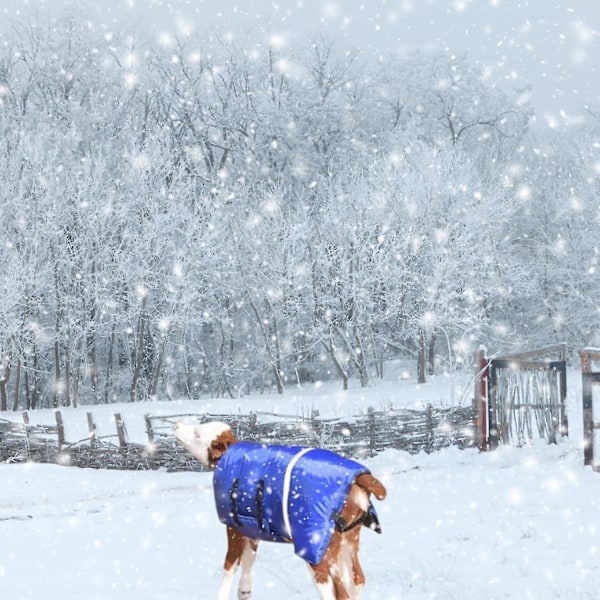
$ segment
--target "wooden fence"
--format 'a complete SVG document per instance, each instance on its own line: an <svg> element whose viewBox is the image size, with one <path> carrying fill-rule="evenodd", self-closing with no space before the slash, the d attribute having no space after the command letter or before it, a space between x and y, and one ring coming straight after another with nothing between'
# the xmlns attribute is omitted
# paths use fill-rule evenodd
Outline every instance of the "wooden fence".
<svg viewBox="0 0 600 600"><path fill-rule="evenodd" d="M126 425L120 414L115 414L116 431L114 435L98 436L92 413L86 413L89 436L74 443L65 441L63 421L61 411L55 411L56 426L29 425L28 413L23 413L23 423L0 419L0 462L19 462L28 461L56 463L81 467L134 470L163 468L171 471L202 470L200 463L175 443L174 426L177 421L199 423L217 420L227 422L239 438L273 444L309 446L327 448L346 456L358 458L374 455L388 448L396 448L410 453L429 452L453 445L463 448L475 446L473 408L436 409L430 406L425 410L397 410L377 411L370 408L366 414L347 418L324 419L316 411L309 417L303 417L260 412L245 414L181 414L166 416L145 415L146 444L133 443L128 440Z"/></svg>

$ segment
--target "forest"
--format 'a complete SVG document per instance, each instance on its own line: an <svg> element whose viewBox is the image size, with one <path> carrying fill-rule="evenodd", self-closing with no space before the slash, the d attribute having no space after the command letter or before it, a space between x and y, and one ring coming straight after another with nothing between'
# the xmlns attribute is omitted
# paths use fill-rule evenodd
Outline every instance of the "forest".
<svg viewBox="0 0 600 600"><path fill-rule="evenodd" d="M0 411L161 398L233 397L333 378L345 389L352 378L367 386L392 358L414 361L414 375L421 383L437 371L471 368L473 352L482 344L495 351L566 342L573 348L599 344L600 107L590 104L581 124L555 129L539 123L525 90L502 85L469 63L469 57L427 52L375 58L324 39L287 40L279 37L232 35L208 30L156 37L145 31L118 31L73 13L50 19L21 18L0 24L0 290Z"/></svg>

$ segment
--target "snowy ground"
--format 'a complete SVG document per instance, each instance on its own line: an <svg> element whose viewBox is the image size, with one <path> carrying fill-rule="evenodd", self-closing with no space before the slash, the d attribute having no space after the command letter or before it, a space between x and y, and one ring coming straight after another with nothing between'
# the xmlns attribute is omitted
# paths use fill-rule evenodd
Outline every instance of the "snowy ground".
<svg viewBox="0 0 600 600"><path fill-rule="evenodd" d="M364 530L362 537L361 560L368 579L363 600L424 599L597 599L600 586L600 475L582 467L579 383L575 374L569 381L571 439L554 447L540 443L526 449L504 449L488 454L452 449L430 455L412 456L392 450L364 462L388 485L389 497L377 506L383 528L382 536ZM214 597L219 583L225 544L223 528L217 521L212 499L210 474L187 473L95 471L49 465L0 465L0 598L137 600L180 599L204 600ZM308 599L317 598L307 569L286 544L261 544L255 568L255 600ZM442 398L448 382L441 381L413 392L413 402L418 395ZM324 403L342 403L335 409L356 412L337 393L335 402L324 392ZM273 409L273 397L263 397L263 409ZM373 389L369 400L381 399L381 390ZM318 394L313 390L312 402L318 403ZM118 407L127 418L127 405Z"/></svg>

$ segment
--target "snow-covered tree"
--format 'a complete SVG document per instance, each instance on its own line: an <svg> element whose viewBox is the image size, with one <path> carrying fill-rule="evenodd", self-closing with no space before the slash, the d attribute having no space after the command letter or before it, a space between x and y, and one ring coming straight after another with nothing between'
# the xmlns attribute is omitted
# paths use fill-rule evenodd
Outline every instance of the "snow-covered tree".
<svg viewBox="0 0 600 600"><path fill-rule="evenodd" d="M476 342L524 345L565 340L577 344L597 343L598 203L600 137L597 114L592 108L586 126L543 135L528 130L531 110L522 91L501 89L469 64L468 58L426 53L374 61L325 40L294 40L261 32L259 40L187 32L153 41L143 30L125 32L98 25L73 11L46 21L31 17L1 24L0 73L1 280L5 295L0 306L0 408L30 407L208 393L232 396L271 386L283 392L287 383L332 376L346 384L355 375L365 386L391 356L414 356L421 381L442 360L456 367Z"/></svg>

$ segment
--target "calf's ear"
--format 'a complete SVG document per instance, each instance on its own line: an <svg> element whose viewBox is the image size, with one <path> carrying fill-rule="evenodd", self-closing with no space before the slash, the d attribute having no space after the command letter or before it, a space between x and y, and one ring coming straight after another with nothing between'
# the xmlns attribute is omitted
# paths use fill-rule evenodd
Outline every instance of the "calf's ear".
<svg viewBox="0 0 600 600"><path fill-rule="evenodd" d="M209 450L209 464L214 467L219 458L226 452L229 446L237 441L235 437L231 431L226 431L211 443Z"/></svg>
<svg viewBox="0 0 600 600"><path fill-rule="evenodd" d="M211 455L216 459L220 458L227 450L229 444L222 440L219 440L212 443L211 446Z"/></svg>

